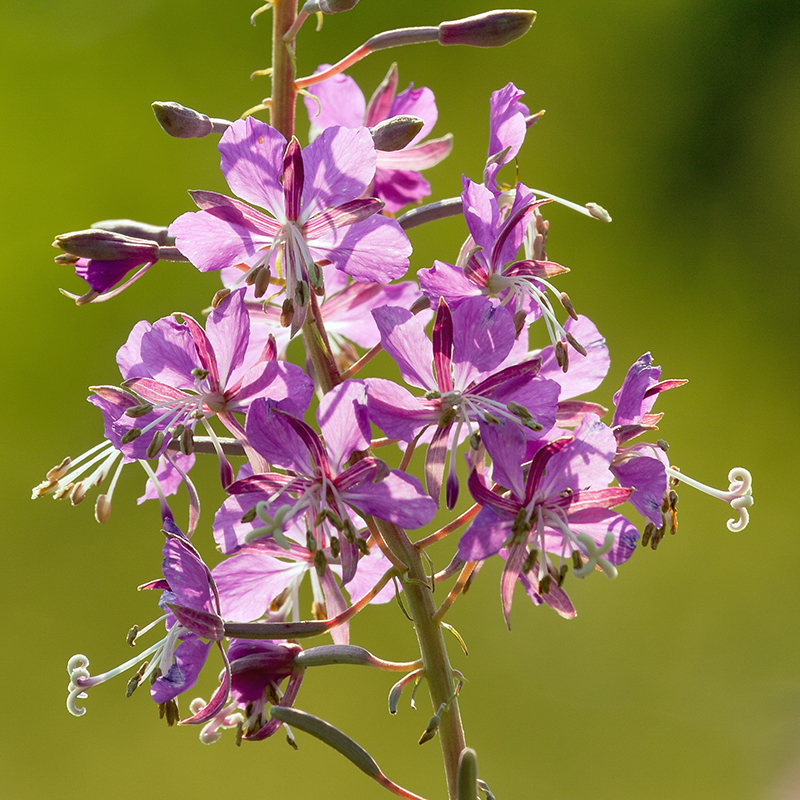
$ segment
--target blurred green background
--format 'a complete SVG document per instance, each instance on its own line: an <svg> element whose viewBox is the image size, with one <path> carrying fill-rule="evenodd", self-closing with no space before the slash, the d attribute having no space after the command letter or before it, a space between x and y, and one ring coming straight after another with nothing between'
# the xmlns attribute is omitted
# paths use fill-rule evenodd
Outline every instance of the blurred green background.
<svg viewBox="0 0 800 800"><path fill-rule="evenodd" d="M551 206L550 257L573 268L559 283L609 339L612 371L598 398L608 402L632 361L649 348L667 376L691 381L658 401L672 458L687 473L722 487L735 464L752 470L757 501L746 533L729 533L725 505L683 489L679 533L654 552L640 549L613 584L599 576L570 585L579 616L569 623L517 596L509 633L501 620L498 565L490 564L448 617L470 646L468 659L453 645L453 663L469 677L462 705L468 740L478 751L482 775L498 798L780 800L800 797L800 650L797 639L798 578L798 257L800 181L800 5L770 0L664 0L660 2L537 0L538 19L528 37L499 51L421 46L377 54L350 71L368 95L395 59L402 82L432 87L441 112L435 133L456 135L452 157L429 173L436 198L459 193L461 172L479 178L486 148L489 93L513 80L532 109L549 112L530 132L519 162L521 181L580 202L598 201L615 217L611 226ZM148 106L153 100L176 100L215 116L234 118L269 94L269 80L249 81L248 74L269 64L269 13L252 29L247 20L255 2L5 0L0 6L5 311L1 318L6 401L2 603L4 618L0 794L7 798L208 797L220 792L269 797L379 798L384 792L315 740L298 733L299 753L275 739L237 749L229 735L211 748L198 743L196 729L165 727L144 691L125 700L124 678L91 691L85 717L75 720L65 711L67 658L84 651L98 673L128 658L125 631L154 617L153 597L136 593L135 586L159 575L161 539L156 508L134 506L143 479L125 472L110 523L94 523L91 500L76 508L28 497L49 466L98 442L100 417L84 400L88 385L119 381L113 355L135 322L180 310L198 314L218 284L184 264L157 269L113 303L78 309L56 289L83 290L68 268L53 265L52 236L112 216L167 223L191 207L187 188L225 190L213 139L179 142L162 135ZM385 709L392 676L347 667L309 674L298 702L365 744L389 776L428 798L444 798L438 746L415 744L430 715L426 699L390 718ZM304 29L297 51L301 74L343 55L380 29L429 24L486 10L483 1L364 0L352 13L327 18L321 35ZM395 605L369 610L353 624L354 639L389 659L414 657L412 630ZM454 219L413 233L415 267L453 258L465 231ZM208 554L215 479L211 468L201 482L208 492L199 546Z"/></svg>

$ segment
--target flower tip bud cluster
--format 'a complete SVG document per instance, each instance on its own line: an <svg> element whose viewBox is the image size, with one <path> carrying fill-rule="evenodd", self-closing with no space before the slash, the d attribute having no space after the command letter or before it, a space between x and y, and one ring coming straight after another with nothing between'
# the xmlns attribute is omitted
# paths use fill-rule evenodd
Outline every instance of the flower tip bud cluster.
<svg viewBox="0 0 800 800"><path fill-rule="evenodd" d="M536 17L536 12L532 10L512 9L490 11L458 20L442 22L438 27L438 40L441 45L466 45L480 47L498 47L503 46L525 35L531 27Z"/></svg>
<svg viewBox="0 0 800 800"><path fill-rule="evenodd" d="M375 150L387 152L400 150L407 146L422 129L425 121L418 117L410 115L398 115L379 123L370 129Z"/></svg>
<svg viewBox="0 0 800 800"><path fill-rule="evenodd" d="M214 130L214 125L209 117L175 102L153 102L152 106L156 119L163 130L170 136L176 138L202 138L211 134Z"/></svg>
<svg viewBox="0 0 800 800"><path fill-rule="evenodd" d="M320 12L326 14L331 14L345 12L350 10L358 4L359 0L309 0L302 6L302 12L309 15Z"/></svg>

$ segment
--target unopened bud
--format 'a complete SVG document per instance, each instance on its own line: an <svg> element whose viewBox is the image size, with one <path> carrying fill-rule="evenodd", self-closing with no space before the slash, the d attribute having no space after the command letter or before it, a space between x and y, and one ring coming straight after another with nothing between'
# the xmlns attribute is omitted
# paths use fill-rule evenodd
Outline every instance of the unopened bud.
<svg viewBox="0 0 800 800"><path fill-rule="evenodd" d="M440 722L440 716L437 714L431 717L425 730L421 736L418 743L421 745L434 738L438 729Z"/></svg>
<svg viewBox="0 0 800 800"><path fill-rule="evenodd" d="M424 126L424 122L421 118L410 115L398 115L382 121L370 129L375 150L389 152L403 149L417 136Z"/></svg>
<svg viewBox="0 0 800 800"><path fill-rule="evenodd" d="M89 228L107 231L138 239L151 240L162 246L174 245L175 237L170 235L167 227L150 224L128 219L112 219L99 221L91 224Z"/></svg>
<svg viewBox="0 0 800 800"><path fill-rule="evenodd" d="M477 784L478 777L477 756L475 750L468 748L464 748L459 757L457 776L456 795L457 800L474 800L478 797Z"/></svg>
<svg viewBox="0 0 800 800"><path fill-rule="evenodd" d="M528 32L536 17L536 11L516 9L512 10L495 10L458 20L442 22L438 27L438 42L443 45L454 45L459 44L480 47L496 47L503 46L519 38Z"/></svg>
<svg viewBox="0 0 800 800"><path fill-rule="evenodd" d="M157 261L159 257L159 247L154 241L135 238L105 230L89 228L85 230L70 232L57 236L52 245L74 256L93 260L108 261L135 259L142 262Z"/></svg>
<svg viewBox="0 0 800 800"><path fill-rule="evenodd" d="M214 130L214 126L209 117L175 102L155 102L151 104L157 121L164 131L171 137L184 139L191 138L202 138L211 134Z"/></svg>
<svg viewBox="0 0 800 800"><path fill-rule="evenodd" d="M410 310L412 314L416 314L423 310L430 308L430 299L426 295L422 295L410 306Z"/></svg>
<svg viewBox="0 0 800 800"><path fill-rule="evenodd" d="M317 13L330 14L345 12L350 10L356 6L359 0L308 0L302 7L302 12L309 15Z"/></svg>

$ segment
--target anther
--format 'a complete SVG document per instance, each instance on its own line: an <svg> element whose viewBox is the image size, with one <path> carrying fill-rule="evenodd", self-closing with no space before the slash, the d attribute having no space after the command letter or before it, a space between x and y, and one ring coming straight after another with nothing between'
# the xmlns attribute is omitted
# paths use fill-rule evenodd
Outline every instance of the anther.
<svg viewBox="0 0 800 800"><path fill-rule="evenodd" d="M338 558L340 553L340 543L338 537L334 536L331 536L330 541L330 546L331 554L333 558Z"/></svg>
<svg viewBox="0 0 800 800"><path fill-rule="evenodd" d="M107 494L99 494L95 503L95 517L98 523L104 523L108 521L111 511L111 501Z"/></svg>
<svg viewBox="0 0 800 800"><path fill-rule="evenodd" d="M126 636L126 641L129 646L133 647L135 644L136 638L139 632L139 628L138 625L133 625L129 630Z"/></svg>
<svg viewBox="0 0 800 800"><path fill-rule="evenodd" d="M318 549L314 556L314 565L318 575L321 579L324 575L327 565L327 560L324 553L322 549Z"/></svg>
<svg viewBox="0 0 800 800"><path fill-rule="evenodd" d="M180 438L180 451L185 455L191 455L194 451L194 440L192 428L185 428L182 432Z"/></svg>
<svg viewBox="0 0 800 800"><path fill-rule="evenodd" d="M252 522L256 519L257 513L257 508L258 507L254 506L244 513L241 518L241 523L248 523Z"/></svg>
<svg viewBox="0 0 800 800"><path fill-rule="evenodd" d="M61 479L67 472L72 460L70 457L66 457L60 464L50 469L46 474L46 478L48 482L54 483Z"/></svg>
<svg viewBox="0 0 800 800"><path fill-rule="evenodd" d="M650 521L645 527L642 533L641 542L642 547L647 547L647 546L651 539L651 537L655 531L655 525Z"/></svg>
<svg viewBox="0 0 800 800"><path fill-rule="evenodd" d="M286 298L283 302L280 317L280 323L282 327L289 327L292 323L294 315L294 303L290 298Z"/></svg>
<svg viewBox="0 0 800 800"><path fill-rule="evenodd" d="M298 306L305 308L308 304L310 298L309 287L305 281L299 281L296 286L295 291L295 300Z"/></svg>
<svg viewBox="0 0 800 800"><path fill-rule="evenodd" d="M260 298L264 296L269 288L271 276L270 270L267 266L263 266L258 270L254 286L254 294L256 298Z"/></svg>
<svg viewBox="0 0 800 800"><path fill-rule="evenodd" d="M577 321L578 320L578 316L574 308L574 306L571 300L566 292L561 292L560 297L560 302L571 318Z"/></svg>
<svg viewBox="0 0 800 800"><path fill-rule="evenodd" d="M212 308L217 308L222 302L231 292L231 290L227 288L224 288L217 291L211 301Z"/></svg>
<svg viewBox="0 0 800 800"><path fill-rule="evenodd" d="M132 418L138 418L146 415L152 412L154 408L152 404L146 403L130 407L130 408L125 411L125 415Z"/></svg>
<svg viewBox="0 0 800 800"><path fill-rule="evenodd" d="M190 374L195 377L202 380L208 377L210 371L204 368L197 367L192 369Z"/></svg>
<svg viewBox="0 0 800 800"><path fill-rule="evenodd" d="M559 574L557 578L557 586L561 587L568 572L568 564L562 564L559 570Z"/></svg>
<svg viewBox="0 0 800 800"><path fill-rule="evenodd" d="M586 357L587 353L585 349L570 332L566 332L566 336L567 340L572 347L582 355Z"/></svg>
<svg viewBox="0 0 800 800"><path fill-rule="evenodd" d="M664 453L668 452L669 448L669 444L663 439L658 439L657 441L657 445Z"/></svg>
<svg viewBox="0 0 800 800"><path fill-rule="evenodd" d="M142 430L138 428L133 428L128 431L122 436L120 441L122 445L124 445L134 441L136 439L142 434Z"/></svg>
<svg viewBox="0 0 800 800"><path fill-rule="evenodd" d="M162 431L156 431L146 451L147 458L152 459L158 455L162 448L164 442L165 436Z"/></svg>
<svg viewBox="0 0 800 800"><path fill-rule="evenodd" d="M548 573L539 581L538 588L539 594L546 594L550 592L551 577Z"/></svg>
<svg viewBox="0 0 800 800"><path fill-rule="evenodd" d="M359 550L363 555L368 556L370 552L370 549L366 539L359 537L356 540L356 544Z"/></svg>
<svg viewBox="0 0 800 800"><path fill-rule="evenodd" d="M584 566L584 562L581 554L578 550L574 550L571 555L574 570L580 569Z"/></svg>
<svg viewBox="0 0 800 800"><path fill-rule="evenodd" d="M554 352L556 360L558 364L565 374L568 370L568 354L563 342L559 340L555 342Z"/></svg>
<svg viewBox="0 0 800 800"><path fill-rule="evenodd" d="M526 574L531 571L535 565L537 561L538 557L538 549L532 548L526 557L521 567L522 573Z"/></svg>
<svg viewBox="0 0 800 800"><path fill-rule="evenodd" d="M126 688L126 697L131 697L134 692L141 683L148 666L148 662L144 661L137 672L128 682ZM173 724L168 722L169 725Z"/></svg>

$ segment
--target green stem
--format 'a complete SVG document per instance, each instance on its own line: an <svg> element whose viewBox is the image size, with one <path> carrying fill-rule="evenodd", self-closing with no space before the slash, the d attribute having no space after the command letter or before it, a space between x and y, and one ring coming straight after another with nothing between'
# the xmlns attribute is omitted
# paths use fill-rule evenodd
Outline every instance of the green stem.
<svg viewBox="0 0 800 800"><path fill-rule="evenodd" d="M272 74L272 91L270 113L271 125L281 133L288 141L294 135L295 119L296 90L294 84L294 67L289 45L285 42L283 37L291 28L295 20L297 12L297 0L273 0Z"/></svg>
<svg viewBox="0 0 800 800"><path fill-rule="evenodd" d="M390 523L377 521L385 541L398 559L408 566L408 572L400 577L406 598L408 609L413 621L424 666L426 681L430 692L433 708L438 709L442 703L449 703L441 718L438 730L445 768L449 798L456 799L459 758L466 745L457 698L453 698L454 686L454 676L444 641L443 632L439 622L433 619L436 611L428 576L420 554L403 530Z"/></svg>

